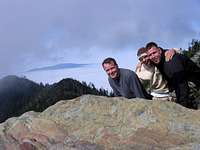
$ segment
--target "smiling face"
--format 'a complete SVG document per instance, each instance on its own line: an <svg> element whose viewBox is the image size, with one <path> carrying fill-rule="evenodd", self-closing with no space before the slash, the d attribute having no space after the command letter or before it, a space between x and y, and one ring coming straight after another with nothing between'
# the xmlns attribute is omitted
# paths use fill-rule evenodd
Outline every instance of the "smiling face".
<svg viewBox="0 0 200 150"><path fill-rule="evenodd" d="M154 46L152 47L148 50L148 54L149 58L153 63L158 64L160 62L161 58L161 49L157 47Z"/></svg>
<svg viewBox="0 0 200 150"><path fill-rule="evenodd" d="M109 62L111 63L104 63L103 66L104 69L110 78L111 77L112 79L116 79L117 78L119 73L117 72L119 72L118 65L113 62Z"/></svg>
<svg viewBox="0 0 200 150"><path fill-rule="evenodd" d="M142 54L141 54L139 58L139 60L142 64L149 65L150 63L150 61L147 53L146 52Z"/></svg>

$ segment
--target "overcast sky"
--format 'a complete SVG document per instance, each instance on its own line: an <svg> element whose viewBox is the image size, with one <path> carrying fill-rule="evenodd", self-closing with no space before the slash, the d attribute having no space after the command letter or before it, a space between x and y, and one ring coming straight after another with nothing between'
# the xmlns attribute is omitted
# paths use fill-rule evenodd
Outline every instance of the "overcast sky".
<svg viewBox="0 0 200 150"><path fill-rule="evenodd" d="M85 67L74 70L74 73L70 76L76 76L81 80L85 80L97 83L102 83L97 86L104 86L106 78L106 74L104 74L100 64L105 57L115 57L119 63L120 66L133 69L137 61L136 54L137 49L150 41L156 41L160 46L167 47L187 48L192 39L200 39L200 0L106 0L16 0L0 0L0 77L10 74L15 74L20 75L27 70L49 66L53 66L61 63L96 64L97 67ZM41 76L41 72L25 74L31 78L38 81L49 81L53 82L58 80L63 77L67 77L73 71L65 69L62 71L54 71L54 76L50 76L48 72L42 72L44 79ZM81 77L82 70L88 79ZM87 74L87 68L93 73Z"/></svg>

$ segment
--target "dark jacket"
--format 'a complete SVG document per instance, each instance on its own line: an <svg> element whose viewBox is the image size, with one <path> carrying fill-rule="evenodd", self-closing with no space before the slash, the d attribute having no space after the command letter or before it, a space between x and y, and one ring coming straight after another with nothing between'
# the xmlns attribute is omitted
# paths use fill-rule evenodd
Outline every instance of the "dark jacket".
<svg viewBox="0 0 200 150"><path fill-rule="evenodd" d="M181 54L175 54L171 60L167 62L166 63L164 54L165 52L163 49L162 52L161 60L159 64L155 64L166 79L168 82L170 87L171 85L175 90L177 99L177 103L178 103L186 107L191 107L189 106L191 102L189 100L189 92L188 81L190 81L194 83L198 86L200 86L200 68L192 61L187 57Z"/></svg>
<svg viewBox="0 0 200 150"><path fill-rule="evenodd" d="M128 98L135 98L135 97L148 99L152 99L152 96L147 93L140 81L136 74L132 71L127 69L119 68L119 78L115 79L110 78L110 77L108 78L109 82L110 85L113 90L115 96L122 96Z"/></svg>

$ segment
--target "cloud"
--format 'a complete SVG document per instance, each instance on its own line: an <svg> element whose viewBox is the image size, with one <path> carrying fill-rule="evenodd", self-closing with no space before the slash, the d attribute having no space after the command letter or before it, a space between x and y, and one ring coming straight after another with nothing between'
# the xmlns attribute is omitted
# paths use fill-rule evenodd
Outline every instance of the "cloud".
<svg viewBox="0 0 200 150"><path fill-rule="evenodd" d="M69 63L65 63L63 64L59 64L51 66L49 66L38 68L31 69L26 72L44 71L55 70L67 69L76 68L80 68L92 65L90 64L77 64Z"/></svg>
<svg viewBox="0 0 200 150"><path fill-rule="evenodd" d="M142 46L147 42L153 40L165 47L182 47L187 48L188 44L192 38L199 38L200 25L198 22L200 19L200 2L197 0L178 0L174 1L170 0L166 1L154 0L149 1L143 0L103 0L99 1L95 0L63 0L51 1L45 0L41 1L37 0L32 1L28 0L19 0L17 1L0 1L0 75L10 74L43 66L50 66L64 62L75 63L100 63L100 58L109 55L114 55L117 53L119 57L130 49L134 50Z"/></svg>

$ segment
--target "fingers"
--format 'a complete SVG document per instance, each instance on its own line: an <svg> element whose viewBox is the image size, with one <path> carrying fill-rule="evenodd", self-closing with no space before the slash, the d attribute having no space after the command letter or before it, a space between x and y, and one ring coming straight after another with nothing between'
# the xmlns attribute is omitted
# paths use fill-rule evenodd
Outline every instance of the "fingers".
<svg viewBox="0 0 200 150"><path fill-rule="evenodd" d="M165 59L166 61L170 61L173 57L175 53L176 52L172 49L171 49L165 52Z"/></svg>

